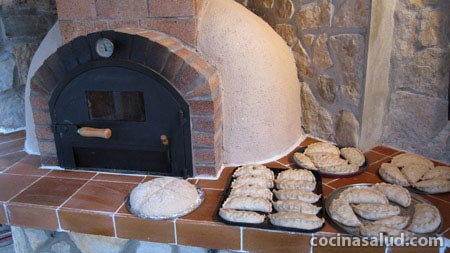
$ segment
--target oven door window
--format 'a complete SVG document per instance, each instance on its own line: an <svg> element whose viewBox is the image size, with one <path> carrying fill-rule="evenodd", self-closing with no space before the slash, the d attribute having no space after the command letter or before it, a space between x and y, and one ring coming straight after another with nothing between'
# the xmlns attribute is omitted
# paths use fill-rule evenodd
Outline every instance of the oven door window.
<svg viewBox="0 0 450 253"><path fill-rule="evenodd" d="M86 98L90 120L126 121L144 122L146 118L145 115L145 108L143 92L135 91L86 91Z"/></svg>

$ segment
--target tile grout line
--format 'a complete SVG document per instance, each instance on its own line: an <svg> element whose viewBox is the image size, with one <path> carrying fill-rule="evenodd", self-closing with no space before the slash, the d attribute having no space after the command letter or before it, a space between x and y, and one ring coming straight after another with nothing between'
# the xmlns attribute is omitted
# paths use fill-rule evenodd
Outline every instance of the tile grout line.
<svg viewBox="0 0 450 253"><path fill-rule="evenodd" d="M27 190L32 186L38 182L47 175L51 172L51 170L46 173L38 177L39 176L35 176L39 178L38 179L29 185L13 196L4 203L8 203L13 199L22 193ZM19 175L23 176L23 174L10 174L13 175Z"/></svg>
<svg viewBox="0 0 450 253"><path fill-rule="evenodd" d="M4 144L6 144L16 141L20 140L24 140L24 143L26 138L26 137L21 138L23 137L19 138L13 139L3 142L0 142L0 146Z"/></svg>
<svg viewBox="0 0 450 253"><path fill-rule="evenodd" d="M174 220L173 218L174 232L174 239L175 245L178 245L177 231L176 222L178 219L179 218L175 218Z"/></svg>
<svg viewBox="0 0 450 253"><path fill-rule="evenodd" d="M21 162L28 156L29 156L27 153L26 155L11 165L1 172L1 173L5 172L20 162ZM12 154L22 152L24 151L16 151L18 152L9 153Z"/></svg>
<svg viewBox="0 0 450 253"><path fill-rule="evenodd" d="M111 218L112 218L113 227L114 231L114 237L117 238L118 238L117 233L115 218L115 213L113 213Z"/></svg>
<svg viewBox="0 0 450 253"><path fill-rule="evenodd" d="M1 158L5 156L11 155L19 152L25 152L25 150L23 149L19 149L21 150L17 150L9 153L2 154L0 157Z"/></svg>
<svg viewBox="0 0 450 253"><path fill-rule="evenodd" d="M242 252L244 251L243 246L244 244L244 240L243 242L244 238L243 233L244 233L243 228L241 225L240 230L240 251Z"/></svg>

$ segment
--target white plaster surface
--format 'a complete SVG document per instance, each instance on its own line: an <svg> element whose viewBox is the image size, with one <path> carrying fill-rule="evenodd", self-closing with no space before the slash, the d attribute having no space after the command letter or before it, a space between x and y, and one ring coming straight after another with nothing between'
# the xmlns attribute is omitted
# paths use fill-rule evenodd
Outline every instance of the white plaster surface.
<svg viewBox="0 0 450 253"><path fill-rule="evenodd" d="M198 49L203 56L219 70L221 77L223 92L223 160L225 164L239 164L263 161L283 154L300 139L302 134L301 129L300 86L294 59L291 51L284 41L268 24L251 12L232 0L211 0L206 1L199 19L198 38Z"/></svg>
<svg viewBox="0 0 450 253"><path fill-rule="evenodd" d="M33 76L38 69L48 57L56 51L56 49L62 45L61 35L58 22L57 21L53 27L50 30L45 37L37 50L31 61L27 77L25 93L25 106L26 128L26 132L25 151L30 154L39 154L38 144L35 132L35 125L33 115L31 110L30 97L30 81Z"/></svg>

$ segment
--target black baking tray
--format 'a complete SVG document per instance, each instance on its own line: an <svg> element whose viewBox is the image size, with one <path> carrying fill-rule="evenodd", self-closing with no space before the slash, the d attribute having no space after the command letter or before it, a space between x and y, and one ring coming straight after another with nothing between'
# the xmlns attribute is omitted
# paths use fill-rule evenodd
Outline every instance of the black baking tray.
<svg viewBox="0 0 450 253"><path fill-rule="evenodd" d="M271 224L269 219L267 215L266 216L264 222L257 224L247 223L231 222L224 219L219 215L219 211L222 206L224 202L228 197L231 191L231 184L234 178L232 176L238 167L236 167L231 174L228 180L227 185L217 208L216 212L216 216L218 220L226 224L236 226L249 227L272 230L283 231L299 232L304 233L314 233L320 231L324 227L325 223L320 227L312 230L308 230L293 228L278 226ZM311 171L316 179L316 187L313 192L320 195L319 201L312 204L321 207L321 209L317 215L317 217L325 219L325 211L323 194L322 189L322 179L320 174L316 171ZM268 168L274 172L276 178L278 174L287 169L272 168ZM274 201L278 200L277 199L274 193L273 200ZM272 214L277 212L273 207ZM261 212L256 212L262 214L267 214Z"/></svg>
<svg viewBox="0 0 450 253"><path fill-rule="evenodd" d="M339 174L322 172L318 171L318 172L322 177L331 178L344 178L353 177L363 173L368 168L369 164L367 157L363 154L365 159L365 160L364 164L359 167L358 171L351 173L343 174ZM295 151L289 159L291 164L293 163L301 168L305 169L307 169L297 164L294 159L294 153L304 153L307 147L306 146L300 148ZM336 146L340 149L344 147L342 146Z"/></svg>

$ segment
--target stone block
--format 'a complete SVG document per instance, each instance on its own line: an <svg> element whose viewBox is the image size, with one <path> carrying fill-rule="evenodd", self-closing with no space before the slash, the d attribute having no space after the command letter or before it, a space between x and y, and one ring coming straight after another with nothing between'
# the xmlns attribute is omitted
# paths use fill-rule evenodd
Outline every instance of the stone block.
<svg viewBox="0 0 450 253"><path fill-rule="evenodd" d="M18 68L19 80L18 80L20 85L25 85L29 68L30 63L33 56L39 45L39 43L15 43L12 48L12 52L14 55L16 60L17 68Z"/></svg>
<svg viewBox="0 0 450 253"><path fill-rule="evenodd" d="M337 89L335 82L335 80L331 77L324 75L320 75L319 78L318 88L320 96L326 101L330 103L332 103L335 101Z"/></svg>
<svg viewBox="0 0 450 253"><path fill-rule="evenodd" d="M316 28L331 27L331 18L333 14L334 9L334 5L333 5L331 0L320 0L307 4L303 5L295 14L295 19L298 27L302 30L312 28Z"/></svg>
<svg viewBox="0 0 450 253"><path fill-rule="evenodd" d="M299 41L293 46L292 50L298 71L299 79L302 79L301 80L306 77L308 78L312 78L313 76L313 71L310 58L308 54L302 45L300 41Z"/></svg>
<svg viewBox="0 0 450 253"><path fill-rule="evenodd" d="M147 0L97 0L96 3L97 13L97 17L103 19L110 19L117 18L124 19L137 18L141 18L148 17L148 9Z"/></svg>
<svg viewBox="0 0 450 253"><path fill-rule="evenodd" d="M342 82L341 91L344 97L356 104L358 104L361 96L361 88L364 71L364 39L362 35L356 34L341 34L341 35L330 36L330 44L341 72Z"/></svg>
<svg viewBox="0 0 450 253"><path fill-rule="evenodd" d="M342 4L336 9L334 17L334 22L336 27L355 28L368 28L369 18L370 17L369 12L369 7L370 1L366 0L347 0L342 2Z"/></svg>
<svg viewBox="0 0 450 253"><path fill-rule="evenodd" d="M333 131L333 122L330 114L325 108L321 107L312 93L310 89L306 84L302 84L301 95L302 122L305 131L321 138L328 139L328 140L332 139Z"/></svg>
<svg viewBox="0 0 450 253"><path fill-rule="evenodd" d="M4 53L0 55L0 92L2 92L8 90L12 88L14 84L14 71L16 64L16 62L13 55L7 52L4 52Z"/></svg>
<svg viewBox="0 0 450 253"><path fill-rule="evenodd" d="M75 1L67 0L56 0L56 4L58 12L58 18L61 20L85 19L96 19L96 11L95 0L79 0Z"/></svg>
<svg viewBox="0 0 450 253"><path fill-rule="evenodd" d="M428 48L418 52L411 58L405 59L397 57L392 60L392 68L391 73L393 82L393 86L397 89L406 89L432 97L438 97L443 99L447 98L448 90L449 71L450 59L450 53L446 50L435 48Z"/></svg>
<svg viewBox="0 0 450 253"><path fill-rule="evenodd" d="M274 0L248 0L248 5L249 7L258 8L264 8L268 9L272 8L274 4Z"/></svg>
<svg viewBox="0 0 450 253"><path fill-rule="evenodd" d="M318 69L323 70L327 69L333 66L333 63L329 53L327 42L329 37L325 34L320 34L315 41L314 46L313 58L313 62Z"/></svg>
<svg viewBox="0 0 450 253"><path fill-rule="evenodd" d="M195 15L195 0L187 0L183 1L175 0L153 0L149 2L149 16L152 17L191 17Z"/></svg>
<svg viewBox="0 0 450 253"><path fill-rule="evenodd" d="M296 35L296 29L293 25L287 24L277 24L275 27L275 31L285 40L289 47L295 44L298 40L297 36Z"/></svg>
<svg viewBox="0 0 450 253"><path fill-rule="evenodd" d="M352 146L354 147L358 145L359 137L359 123L355 116L352 112L345 111L341 111L336 122L336 144L344 146Z"/></svg>
<svg viewBox="0 0 450 253"><path fill-rule="evenodd" d="M409 142L410 143L426 143L440 132L448 123L448 112L448 101L449 100L431 97L406 91L397 91L392 95L389 110L389 121L385 128L386 136L388 140L392 138Z"/></svg>
<svg viewBox="0 0 450 253"><path fill-rule="evenodd" d="M71 232L69 235L72 240L75 244L80 250L82 252L91 252L114 253L120 253L123 249L128 241L129 240L117 238L104 236L94 235L83 234Z"/></svg>
<svg viewBox="0 0 450 253"><path fill-rule="evenodd" d="M19 86L21 87L11 89L0 93L0 128L11 130L24 127L25 125L25 119L24 98L25 86Z"/></svg>
<svg viewBox="0 0 450 253"><path fill-rule="evenodd" d="M294 12L294 7L292 1L293 0L274 0L274 4L273 9L275 14L278 18L285 19L290 19L292 16Z"/></svg>

